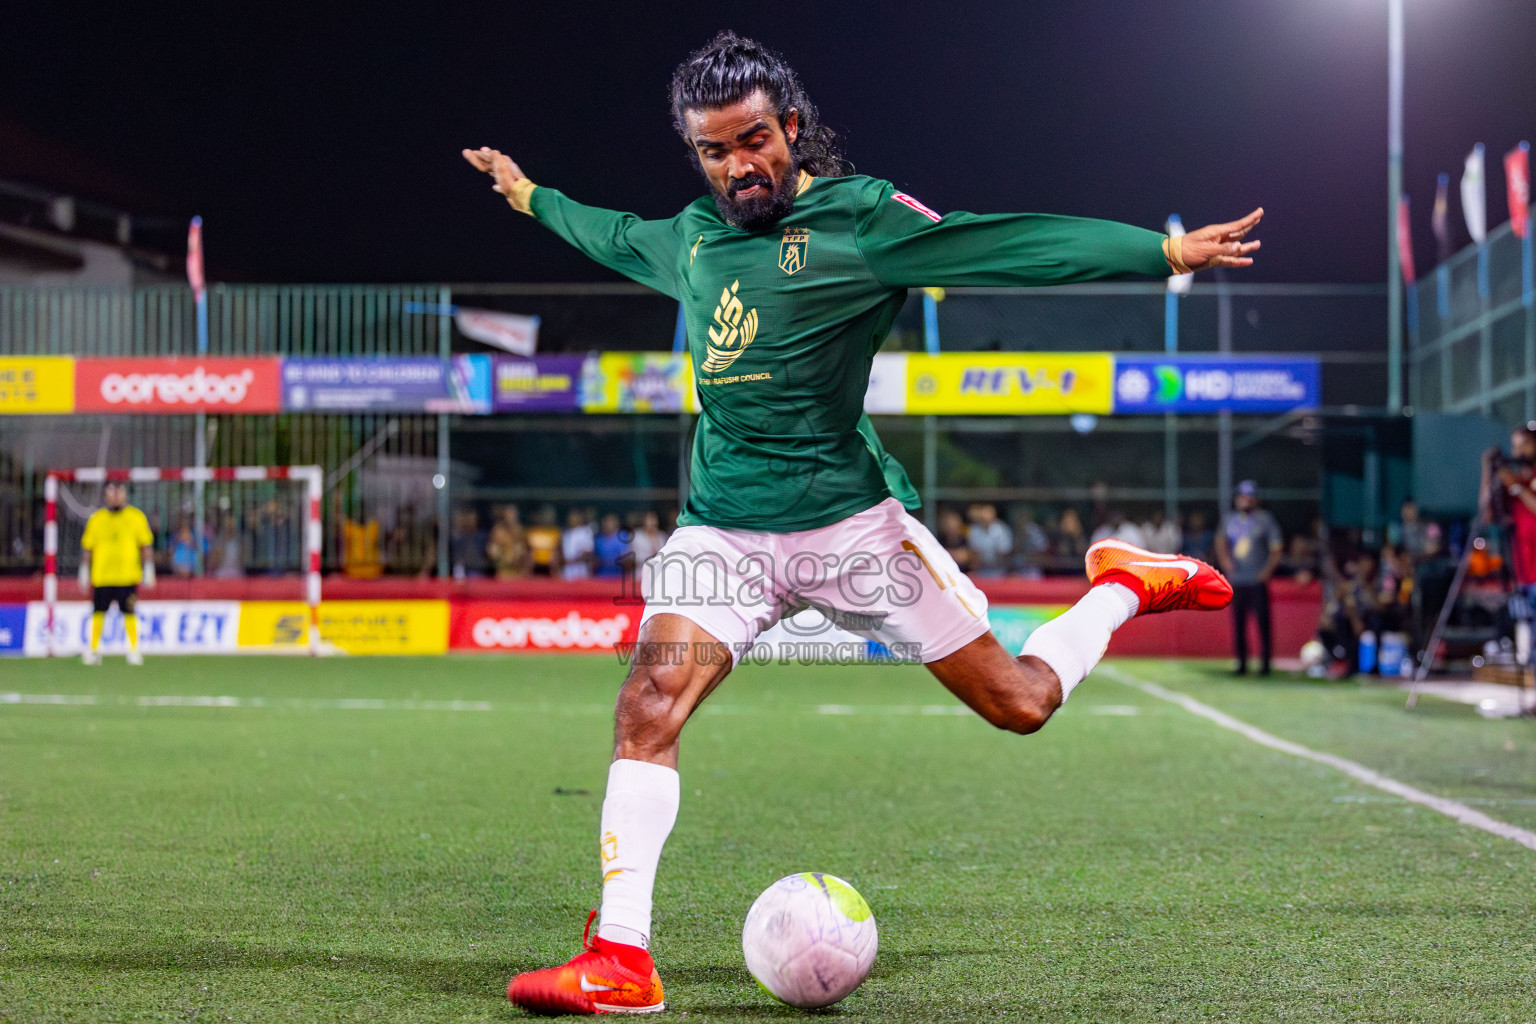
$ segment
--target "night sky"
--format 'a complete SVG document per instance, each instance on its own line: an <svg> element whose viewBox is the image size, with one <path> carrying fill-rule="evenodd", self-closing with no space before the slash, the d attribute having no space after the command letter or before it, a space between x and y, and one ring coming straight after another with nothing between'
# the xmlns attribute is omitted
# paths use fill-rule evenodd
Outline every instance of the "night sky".
<svg viewBox="0 0 1536 1024"><path fill-rule="evenodd" d="M612 276L507 207L457 155L462 146L494 145L512 154L533 179L589 203L670 217L703 187L669 125L665 94L671 68L721 27L756 37L789 57L860 171L889 179L937 210L1037 211L1108 217L1156 228L1174 210L1192 227L1265 206L1264 246L1252 281L1381 281L1386 269L1386 0L1090 0L1021 4L491 4L463 3L313 5L284 14L271 5L12 4L0 36L0 115L73 154L58 176L110 176L152 213L205 216L211 277L311 281L613 280ZM1502 153L1536 131L1536 3L1507 0L1407 0L1406 174L1420 268L1434 263L1429 214L1437 171L1459 179L1463 156L1476 140L1488 144L1489 225L1506 220ZM1452 199L1457 240L1467 240L1458 200Z"/></svg>

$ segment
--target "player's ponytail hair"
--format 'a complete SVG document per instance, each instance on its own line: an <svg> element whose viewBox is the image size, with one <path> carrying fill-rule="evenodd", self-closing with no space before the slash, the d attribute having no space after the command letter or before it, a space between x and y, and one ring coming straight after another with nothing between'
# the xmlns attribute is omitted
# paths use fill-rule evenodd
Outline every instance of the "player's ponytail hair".
<svg viewBox="0 0 1536 1024"><path fill-rule="evenodd" d="M852 164L844 157L839 136L822 122L795 72L781 56L751 40L724 30L675 70L669 90L674 127L687 140L688 136L684 114L689 110L724 107L761 89L774 104L782 126L791 109L798 114L798 136L792 148L804 170L817 177L839 177L853 173Z"/></svg>

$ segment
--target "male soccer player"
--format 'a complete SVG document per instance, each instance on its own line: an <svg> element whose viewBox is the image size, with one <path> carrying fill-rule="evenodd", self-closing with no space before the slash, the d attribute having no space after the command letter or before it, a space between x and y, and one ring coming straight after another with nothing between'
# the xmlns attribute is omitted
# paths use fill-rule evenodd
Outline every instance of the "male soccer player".
<svg viewBox="0 0 1536 1024"><path fill-rule="evenodd" d="M80 587L91 592L93 605L89 649L81 656L85 665L101 664L100 644L106 613L115 603L124 617L124 626L128 644L127 663L136 666L144 664L138 645L138 625L135 609L138 586L152 588L155 584L152 544L153 536L147 518L141 510L128 504L126 486L119 482L108 482L104 489L105 507L97 509L88 519L81 541L82 555L79 577Z"/></svg>
<svg viewBox="0 0 1536 1024"><path fill-rule="evenodd" d="M660 855L679 810L678 740L683 725L758 635L785 615L813 606L844 627L919 657L945 686L990 723L1022 734L1038 730L1101 657L1113 630L1137 613L1225 607L1232 591L1214 568L1188 557L1156 555L1111 539L1093 546L1086 557L1091 591L1064 615L1035 631L1016 658L989 631L986 599L908 509L918 502L904 471L883 450L861 409L873 358L912 286L1055 284L1133 274L1163 276L1220 266L1246 267L1259 243L1242 241L1263 212L1176 238L1117 223L1033 214L939 214L882 180L853 174L794 73L781 58L751 41L723 32L676 70L671 86L672 118L706 180L709 193L669 220L655 221L579 204L553 189L535 186L508 157L487 147L462 154L512 203L594 259L681 302L702 406L692 456L689 494L679 528L648 567L639 648L617 699L615 747L601 819L602 897L598 933L568 965L514 977L507 994L518 1005L540 1013L649 1012L664 1009L663 990L649 950L653 886Z"/></svg>

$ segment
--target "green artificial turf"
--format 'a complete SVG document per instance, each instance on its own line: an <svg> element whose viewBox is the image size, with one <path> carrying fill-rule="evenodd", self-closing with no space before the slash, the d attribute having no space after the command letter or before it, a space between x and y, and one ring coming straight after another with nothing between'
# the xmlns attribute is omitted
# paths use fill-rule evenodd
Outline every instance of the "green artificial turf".
<svg viewBox="0 0 1536 1024"><path fill-rule="evenodd" d="M1089 680L1039 736L1003 735L964 712L920 668L770 666L739 670L695 717L684 734L682 813L661 865L654 944L673 1017L699 1021L803 1018L757 989L741 962L740 922L759 890L791 871L820 870L851 880L873 907L882 949L866 985L825 1017L888 1021L1536 1021L1536 853L1251 741L1104 675ZM611 743L610 704L621 670L605 657L469 657L410 659L180 658L88 669L75 662L0 661L0 693L95 695L96 704L0 704L0 1021L468 1021L518 1018L503 996L508 975L572 956L598 885L597 822ZM1236 682L1189 663L1116 662L1118 671L1184 692L1284 738L1348 758L1525 827L1536 827L1536 723L1483 721L1470 709L1429 699L1408 716L1396 691L1294 681ZM239 707L166 706L140 697L232 696Z"/></svg>

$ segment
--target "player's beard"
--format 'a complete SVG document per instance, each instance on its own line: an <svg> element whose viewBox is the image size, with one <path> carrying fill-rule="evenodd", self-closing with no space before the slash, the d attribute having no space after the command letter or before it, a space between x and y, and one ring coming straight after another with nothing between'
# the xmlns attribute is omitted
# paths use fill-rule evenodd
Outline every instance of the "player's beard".
<svg viewBox="0 0 1536 1024"><path fill-rule="evenodd" d="M767 176L755 175L728 181L727 188L730 194L723 194L711 185L711 192L721 217L734 227L751 232L762 231L772 227L792 211L797 192L799 175L799 161L791 153L791 163L776 186ZM735 193L754 184L761 185L767 189L767 193L748 199L737 198Z"/></svg>

